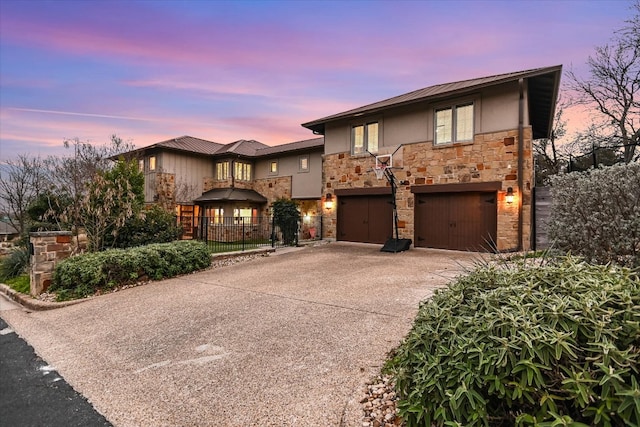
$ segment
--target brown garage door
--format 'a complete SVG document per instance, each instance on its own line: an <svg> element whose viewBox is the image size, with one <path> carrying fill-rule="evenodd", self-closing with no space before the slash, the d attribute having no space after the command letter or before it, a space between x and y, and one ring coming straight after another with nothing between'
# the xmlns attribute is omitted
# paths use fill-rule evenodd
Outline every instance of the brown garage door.
<svg viewBox="0 0 640 427"><path fill-rule="evenodd" d="M415 222L416 228L415 245L419 247L477 251L493 251L493 246L496 241L497 217L496 192L463 192L461 193L438 193L416 194Z"/></svg>
<svg viewBox="0 0 640 427"><path fill-rule="evenodd" d="M346 241L370 243L384 243L390 237L392 237L393 227L393 220L391 199L390 195L361 195L357 196L341 196L338 198L337 227L337 240Z"/></svg>

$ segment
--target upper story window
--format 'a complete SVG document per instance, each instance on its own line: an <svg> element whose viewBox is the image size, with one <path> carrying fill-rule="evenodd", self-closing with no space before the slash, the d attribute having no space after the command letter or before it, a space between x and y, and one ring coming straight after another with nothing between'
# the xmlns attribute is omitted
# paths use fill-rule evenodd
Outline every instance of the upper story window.
<svg viewBox="0 0 640 427"><path fill-rule="evenodd" d="M235 162L234 171L234 175L236 180L245 181L250 181L252 173L251 168L252 164L240 162Z"/></svg>
<svg viewBox="0 0 640 427"><path fill-rule="evenodd" d="M217 162L216 164L215 171L216 175L216 180L226 180L229 176L229 164L228 160L223 162Z"/></svg>
<svg viewBox="0 0 640 427"><path fill-rule="evenodd" d="M378 150L379 132L378 133L379 127L378 122L371 122L366 124L353 126L352 131L351 144L352 154L362 154L368 151L375 154Z"/></svg>
<svg viewBox="0 0 640 427"><path fill-rule="evenodd" d="M434 141L435 145L445 144L457 142L467 142L473 140L474 126L474 103L467 103L445 108L435 110L435 132Z"/></svg>
<svg viewBox="0 0 640 427"><path fill-rule="evenodd" d="M309 170L309 155L299 156L299 171L302 172L308 172Z"/></svg>
<svg viewBox="0 0 640 427"><path fill-rule="evenodd" d="M272 174L277 174L278 172L278 162L276 161L271 161L269 167L269 173Z"/></svg>
<svg viewBox="0 0 640 427"><path fill-rule="evenodd" d="M140 172L144 172L144 159L139 159L138 162L138 168Z"/></svg>
<svg viewBox="0 0 640 427"><path fill-rule="evenodd" d="M151 171L155 171L156 169L156 156L150 156L149 159L149 170Z"/></svg>

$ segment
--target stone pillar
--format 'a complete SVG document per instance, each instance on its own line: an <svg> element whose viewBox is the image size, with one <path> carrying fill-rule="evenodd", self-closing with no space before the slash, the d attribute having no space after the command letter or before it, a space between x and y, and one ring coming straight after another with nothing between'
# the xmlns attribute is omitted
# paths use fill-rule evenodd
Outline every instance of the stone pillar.
<svg viewBox="0 0 640 427"><path fill-rule="evenodd" d="M30 294L34 296L38 295L47 290L51 283L54 269L56 263L70 256L72 252L72 233L69 231L50 231L48 232L36 232L30 233L30 250L31 254L30 259Z"/></svg>

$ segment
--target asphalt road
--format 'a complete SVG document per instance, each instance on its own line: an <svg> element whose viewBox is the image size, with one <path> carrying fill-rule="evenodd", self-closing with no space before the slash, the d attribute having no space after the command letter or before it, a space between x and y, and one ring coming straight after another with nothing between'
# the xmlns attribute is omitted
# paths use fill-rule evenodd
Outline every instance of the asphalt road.
<svg viewBox="0 0 640 427"><path fill-rule="evenodd" d="M0 317L0 425L16 427L38 426L65 427L111 426L111 424L90 405L85 398L78 393L60 376L56 370L35 354L34 349L21 338ZM4 308L9 305L2 295Z"/></svg>
<svg viewBox="0 0 640 427"><path fill-rule="evenodd" d="M166 426L362 426L362 410L359 403L365 382L377 374L387 355L409 330L420 302L464 270L463 266L472 262L479 254L415 249L397 254L380 252L378 245L332 243L322 246L280 251L273 255L100 296L75 305L42 312L11 310L2 312L3 318L114 425L119 427ZM34 373L45 362L31 366Z"/></svg>

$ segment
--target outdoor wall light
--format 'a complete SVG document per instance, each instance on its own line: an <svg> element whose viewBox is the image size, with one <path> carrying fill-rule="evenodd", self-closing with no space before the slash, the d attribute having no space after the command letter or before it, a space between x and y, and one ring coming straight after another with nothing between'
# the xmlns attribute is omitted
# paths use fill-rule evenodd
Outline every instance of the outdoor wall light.
<svg viewBox="0 0 640 427"><path fill-rule="evenodd" d="M514 201L515 196L514 195L513 189L512 187L508 187L506 194L505 199L508 204L512 204Z"/></svg>
<svg viewBox="0 0 640 427"><path fill-rule="evenodd" d="M331 193L327 193L324 203L324 205L325 209L330 210L333 208L334 204L334 202L333 197Z"/></svg>

